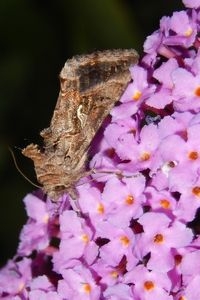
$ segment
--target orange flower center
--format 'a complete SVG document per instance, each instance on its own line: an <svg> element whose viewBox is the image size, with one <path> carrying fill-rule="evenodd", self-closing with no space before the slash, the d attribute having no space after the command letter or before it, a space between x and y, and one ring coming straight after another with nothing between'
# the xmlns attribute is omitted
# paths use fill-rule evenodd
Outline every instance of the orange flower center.
<svg viewBox="0 0 200 300"><path fill-rule="evenodd" d="M82 236L82 240L86 243L90 242L89 241L89 238L87 234L83 234Z"/></svg>
<svg viewBox="0 0 200 300"><path fill-rule="evenodd" d="M198 87L197 87L195 91L195 95L198 97L200 97L200 86Z"/></svg>
<svg viewBox="0 0 200 300"><path fill-rule="evenodd" d="M155 287L154 283L151 281L145 281L144 284L144 289L148 291L151 290Z"/></svg>
<svg viewBox="0 0 200 300"><path fill-rule="evenodd" d="M133 100L137 101L138 100L139 100L142 94L139 90L136 90L133 96Z"/></svg>
<svg viewBox="0 0 200 300"><path fill-rule="evenodd" d="M188 300L183 296L182 296L177 300Z"/></svg>
<svg viewBox="0 0 200 300"><path fill-rule="evenodd" d="M194 187L192 190L193 194L197 196L198 197L200 197L200 187L198 186Z"/></svg>
<svg viewBox="0 0 200 300"><path fill-rule="evenodd" d="M156 234L154 238L154 242L157 243L162 243L164 240L164 238L162 234Z"/></svg>
<svg viewBox="0 0 200 300"><path fill-rule="evenodd" d="M184 33L184 34L186 37L190 37L192 35L193 31L191 27L189 27Z"/></svg>
<svg viewBox="0 0 200 300"><path fill-rule="evenodd" d="M104 205L101 203L99 203L97 209L97 210L99 214L103 214L105 212Z"/></svg>
<svg viewBox="0 0 200 300"><path fill-rule="evenodd" d="M134 203L134 197L132 195L128 195L125 200L126 204L131 205Z"/></svg>
<svg viewBox="0 0 200 300"><path fill-rule="evenodd" d="M111 274L111 277L116 278L118 277L118 272L117 271L113 271L109 274Z"/></svg>
<svg viewBox="0 0 200 300"><path fill-rule="evenodd" d="M190 152L188 155L189 159L194 160L198 159L198 152L194 151Z"/></svg>
<svg viewBox="0 0 200 300"><path fill-rule="evenodd" d="M127 236L121 236L120 239L121 243L125 246L128 246L130 242L130 241Z"/></svg>
<svg viewBox="0 0 200 300"><path fill-rule="evenodd" d="M43 221L46 225L48 223L49 219L49 214L47 212L43 217Z"/></svg>
<svg viewBox="0 0 200 300"><path fill-rule="evenodd" d="M160 202L161 207L163 207L165 209L169 209L170 207L170 202L166 199L161 199Z"/></svg>
<svg viewBox="0 0 200 300"><path fill-rule="evenodd" d="M142 152L141 159L141 160L146 161L150 159L150 154L148 152L144 152L143 154Z"/></svg>
<svg viewBox="0 0 200 300"><path fill-rule="evenodd" d="M86 293L89 294L91 292L91 288L90 284L86 283L84 285L83 283L83 288Z"/></svg>

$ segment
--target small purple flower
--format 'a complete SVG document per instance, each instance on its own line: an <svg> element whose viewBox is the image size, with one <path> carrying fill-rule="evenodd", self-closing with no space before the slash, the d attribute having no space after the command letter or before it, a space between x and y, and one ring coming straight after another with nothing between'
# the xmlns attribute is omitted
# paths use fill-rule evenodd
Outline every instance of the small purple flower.
<svg viewBox="0 0 200 300"><path fill-rule="evenodd" d="M181 45L185 47L189 47L194 43L197 32L197 26L195 20L192 19L194 18L189 18L189 17L185 11L181 11L179 12L175 12L169 20L168 18L167 26L166 25L165 28L165 36L164 43L168 45ZM170 35L169 31L173 32L174 33ZM161 30L163 25L161 23Z"/></svg>
<svg viewBox="0 0 200 300"><path fill-rule="evenodd" d="M26 298L28 293L27 292L27 283L31 281L32 279L31 269L30 267L32 262L31 259L26 258L22 258L24 259L18 262L12 261L10 260L2 270L1 268L0 279L0 294L2 299L4 299L4 297L10 297L9 299L13 298L18 295L19 297Z"/></svg>
<svg viewBox="0 0 200 300"><path fill-rule="evenodd" d="M138 221L143 227L143 231L144 231L141 235L140 240L138 240L136 247L140 253L142 258L150 252L151 256L147 264L148 269L159 271L161 269L163 270L160 272L166 272L172 269L174 265L174 258L172 252L172 248L178 249L185 246L189 245L192 240L193 236L192 231L183 224L177 221L173 222L165 214L153 212L149 212L140 217Z"/></svg>
<svg viewBox="0 0 200 300"><path fill-rule="evenodd" d="M177 203L176 199L174 198L170 192L165 190L161 191L159 191L155 188L152 186L153 187L148 187L145 191L146 196L147 200L147 204L150 206L152 211L157 211L162 212L166 215L172 219L174 219L174 211L176 211Z"/></svg>
<svg viewBox="0 0 200 300"><path fill-rule="evenodd" d="M173 92L172 94L175 100L174 103L175 110L176 109L180 111L185 111L192 110L196 112L200 111L199 99L200 95L200 83L199 85L200 76L199 74L195 76L193 74L182 68L178 68L172 72L172 79L174 86Z"/></svg>
<svg viewBox="0 0 200 300"><path fill-rule="evenodd" d="M100 256L103 261L107 262L108 265L114 266L118 265L123 257L125 255L128 259L129 255L131 258L129 259L132 259L132 248L134 247L135 243L135 238L133 232L128 228L123 230L119 229L113 230L116 228L112 227L113 235L110 235L110 241L104 245L100 248Z"/></svg>
<svg viewBox="0 0 200 300"><path fill-rule="evenodd" d="M35 248L40 249L45 249L49 244L49 235L48 230L49 218L49 214L46 207L46 203L35 196L31 194L29 194L24 198L24 202L26 206L27 213L29 217L29 221L27 223L23 228L20 235L20 242L19 246L18 251L20 255L27 255L31 253Z"/></svg>
<svg viewBox="0 0 200 300"><path fill-rule="evenodd" d="M195 8L196 9L200 7L200 1L198 0L183 0L184 5L187 7L191 8Z"/></svg>
<svg viewBox="0 0 200 300"><path fill-rule="evenodd" d="M139 100L139 102L138 106L140 107L141 103L142 100L148 97L148 96L151 90L152 93L154 89L155 91L155 86L151 86L147 80L147 75L148 75L147 71L143 68L137 65L134 66L130 68L131 77L133 78L133 82L129 84L127 88L122 96L120 100L120 102L124 103L125 102L129 102L138 103Z"/></svg>
<svg viewBox="0 0 200 300"><path fill-rule="evenodd" d="M143 214L142 205L145 199L143 193L145 182L144 176L137 176L134 178L125 178L122 182L115 177L109 180L106 184L104 190L102 194L102 202L104 206L105 210L105 217L108 222L120 228L124 228L128 227L130 223L132 218L137 218Z"/></svg>
<svg viewBox="0 0 200 300"><path fill-rule="evenodd" d="M184 289L177 294L177 299L187 299L189 300L198 299L200 294L200 287L199 283L200 279L200 275L197 275L189 282L185 289Z"/></svg>
<svg viewBox="0 0 200 300"><path fill-rule="evenodd" d="M85 220L78 217L74 211L64 211L60 218L60 241L59 250L55 252L53 256L54 268L57 272L61 272L61 271L71 260L80 259L80 258L85 259L87 263L91 264L97 256L98 252L98 248L92 239L93 234L91 228L87 226Z"/></svg>
<svg viewBox="0 0 200 300"><path fill-rule="evenodd" d="M200 250L196 249L193 249L193 250L189 252L189 251L184 255L181 261L180 268L183 275L183 280L185 285L187 284L197 276L199 276L200 260Z"/></svg>
<svg viewBox="0 0 200 300"><path fill-rule="evenodd" d="M93 299L91 300L96 300L100 299L100 288L96 283L94 278L93 277L91 272L86 268L80 265L81 266L78 266L73 269L67 269L62 271L62 273L63 279L58 282L58 293L62 298L60 299L65 299L67 294L67 298L73 300L79 299L82 300L87 300Z"/></svg>
<svg viewBox="0 0 200 300"><path fill-rule="evenodd" d="M147 299L151 300L156 299L163 300L161 299L168 300L173 300L173 297L169 295L169 292L171 288L171 283L166 273L163 273L151 271L151 272L147 269L140 265L138 265L131 271L126 274L124 278L124 282L130 285L134 283L133 288L133 295L134 295L136 299Z"/></svg>

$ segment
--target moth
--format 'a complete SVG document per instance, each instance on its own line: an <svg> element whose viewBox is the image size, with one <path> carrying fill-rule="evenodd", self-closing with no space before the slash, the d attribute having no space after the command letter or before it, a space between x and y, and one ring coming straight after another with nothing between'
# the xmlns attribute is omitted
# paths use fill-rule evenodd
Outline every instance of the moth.
<svg viewBox="0 0 200 300"><path fill-rule="evenodd" d="M132 49L117 49L113 50L98 51L91 54L74 56L72 59L67 60L60 74L60 90L55 109L49 127L41 131L41 135L44 143L42 147L32 143L22 150L22 153L33 161L38 182L42 184L44 192L55 202L61 194L67 191L74 200L77 196L75 185L84 175L88 174L86 168L87 154L92 140L101 125L103 121L122 94L131 78L129 71L130 65L138 63L138 55L136 51Z"/></svg>

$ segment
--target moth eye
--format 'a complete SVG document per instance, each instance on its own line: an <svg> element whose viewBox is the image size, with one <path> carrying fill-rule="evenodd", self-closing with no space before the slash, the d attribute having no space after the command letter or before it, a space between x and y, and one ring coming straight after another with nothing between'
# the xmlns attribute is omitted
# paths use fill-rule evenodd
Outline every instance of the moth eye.
<svg viewBox="0 0 200 300"><path fill-rule="evenodd" d="M66 188L65 187L64 185L58 185L56 186L55 187L55 191L62 191Z"/></svg>

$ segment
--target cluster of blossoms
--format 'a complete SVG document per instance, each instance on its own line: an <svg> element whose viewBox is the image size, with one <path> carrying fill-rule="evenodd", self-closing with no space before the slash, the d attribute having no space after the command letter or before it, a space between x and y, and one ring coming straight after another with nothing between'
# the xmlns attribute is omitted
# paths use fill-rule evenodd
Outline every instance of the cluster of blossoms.
<svg viewBox="0 0 200 300"><path fill-rule="evenodd" d="M26 196L24 201L29 219L21 231L20 242L16 255L0 272L0 299L62 300L73 300L77 299L104 300L196 300L200 299L200 243L199 230L200 218L200 56L200 0L183 0L187 10L174 13L171 17L163 17L160 22L160 28L146 39L144 46L144 55L137 65L131 67L130 71L134 80L129 84L118 105L112 110L110 119L104 130L103 136L98 136L96 140L101 140L90 163L97 171L92 180L85 180L84 184L77 186L79 197L77 201L80 212L72 210L68 194L63 195L58 203L53 203L39 191Z"/></svg>

